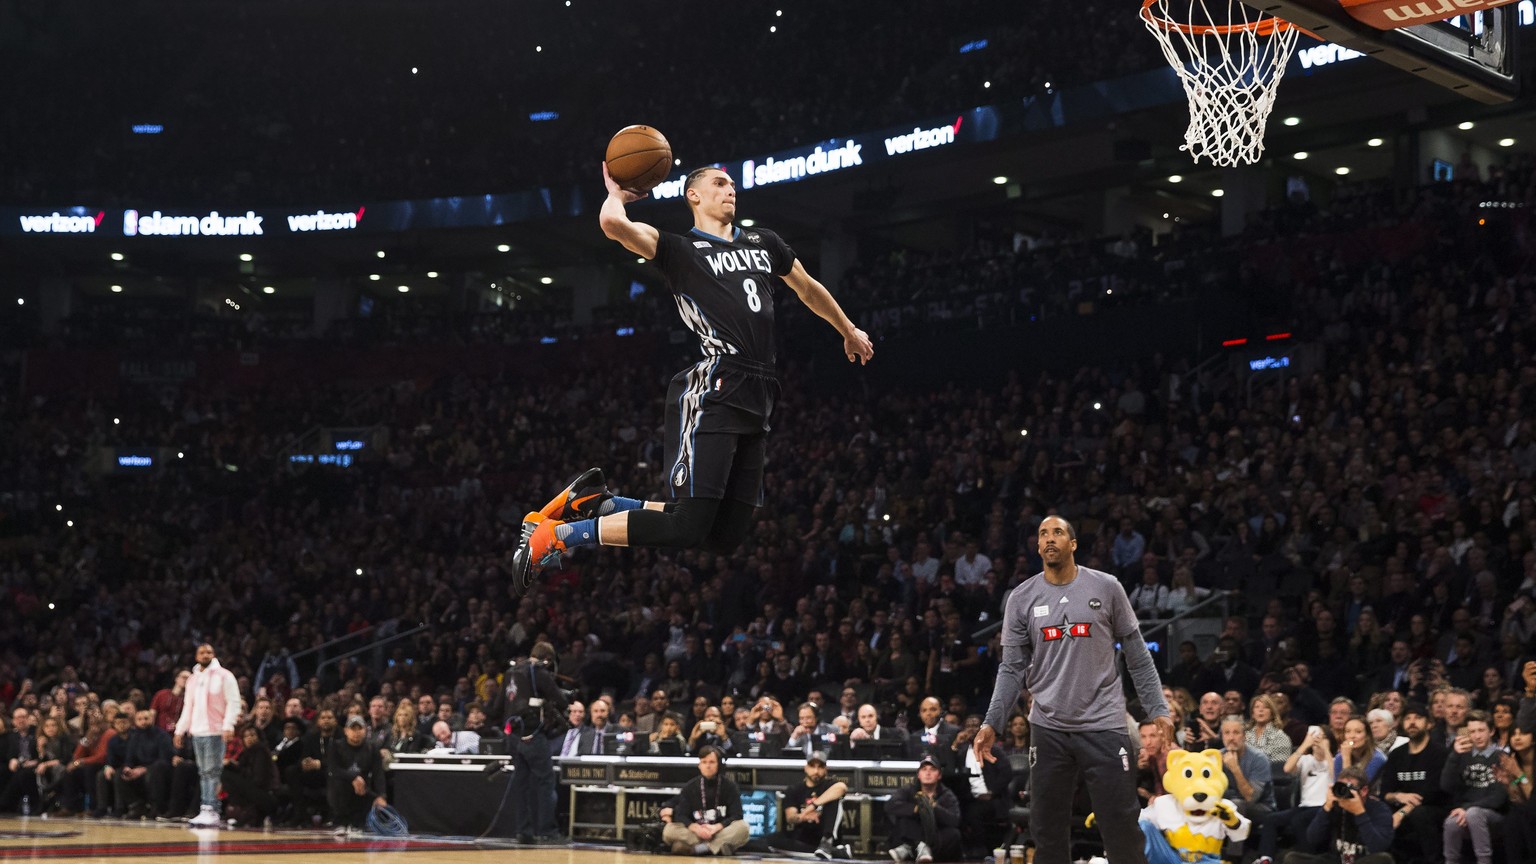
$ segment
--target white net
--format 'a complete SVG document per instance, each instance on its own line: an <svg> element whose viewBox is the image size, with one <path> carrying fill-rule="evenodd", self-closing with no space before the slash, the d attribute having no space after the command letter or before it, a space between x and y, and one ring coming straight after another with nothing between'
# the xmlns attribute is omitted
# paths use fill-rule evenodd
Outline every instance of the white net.
<svg viewBox="0 0 1536 864"><path fill-rule="evenodd" d="M1273 108L1278 85L1294 49L1299 29L1233 0L1144 0L1141 15L1147 27L1158 39L1166 57L1179 76L1190 105L1190 121L1183 146L1197 163L1203 156L1216 165L1229 166L1255 163L1263 153L1266 122Z"/></svg>

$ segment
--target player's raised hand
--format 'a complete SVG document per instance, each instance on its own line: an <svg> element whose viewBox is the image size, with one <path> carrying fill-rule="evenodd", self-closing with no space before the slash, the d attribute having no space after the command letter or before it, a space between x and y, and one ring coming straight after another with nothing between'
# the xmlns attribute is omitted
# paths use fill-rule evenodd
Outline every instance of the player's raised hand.
<svg viewBox="0 0 1536 864"><path fill-rule="evenodd" d="M844 338L844 352L851 363L857 360L862 364L866 364L873 358L873 346L867 334L860 329L854 327L854 330Z"/></svg>
<svg viewBox="0 0 1536 864"><path fill-rule="evenodd" d="M606 162L603 162L603 174L605 185L610 195L617 195L623 203L628 204L646 197L648 193L637 192L620 187L610 174Z"/></svg>

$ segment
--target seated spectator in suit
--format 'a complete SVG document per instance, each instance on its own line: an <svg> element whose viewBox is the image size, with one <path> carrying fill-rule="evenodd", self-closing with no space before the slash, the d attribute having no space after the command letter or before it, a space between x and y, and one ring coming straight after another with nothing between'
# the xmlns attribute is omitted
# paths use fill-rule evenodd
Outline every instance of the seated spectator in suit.
<svg viewBox="0 0 1536 864"><path fill-rule="evenodd" d="M820 722L817 705L807 702L800 705L796 710L798 723L792 730L784 749L799 749L808 758L814 751L825 751L827 747L827 737L831 735L835 741L837 734L837 728L829 723Z"/></svg>
<svg viewBox="0 0 1536 864"><path fill-rule="evenodd" d="M930 696L923 699L919 707L920 728L913 730L909 729L907 748L909 758L917 759L926 753L930 753L940 760L941 770L948 757L950 746L959 730L957 726L942 719L942 708L938 699Z"/></svg>
<svg viewBox="0 0 1536 864"><path fill-rule="evenodd" d="M589 729L584 723L586 713L585 704L572 700L567 707L565 729L553 730L549 738L551 756L560 757L573 757L579 755L579 747L583 732Z"/></svg>
<svg viewBox="0 0 1536 864"><path fill-rule="evenodd" d="M958 800L952 791L941 783L942 767L933 755L924 755L919 761L915 782L897 790L886 802L885 809L890 828L887 838L889 855L898 863L915 860L920 864L936 861L956 861L961 857L960 810Z"/></svg>

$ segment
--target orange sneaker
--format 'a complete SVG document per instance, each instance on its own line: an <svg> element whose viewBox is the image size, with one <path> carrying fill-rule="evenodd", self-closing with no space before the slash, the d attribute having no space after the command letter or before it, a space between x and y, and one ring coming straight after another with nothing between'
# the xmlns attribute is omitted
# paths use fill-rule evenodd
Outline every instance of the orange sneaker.
<svg viewBox="0 0 1536 864"><path fill-rule="evenodd" d="M522 526L522 534L519 545L513 557L513 573L516 592L519 597L525 594L531 589L536 575L547 567L558 563L560 555L566 551L565 544L557 537L554 529L565 523L545 516L542 512L534 511L525 515Z"/></svg>

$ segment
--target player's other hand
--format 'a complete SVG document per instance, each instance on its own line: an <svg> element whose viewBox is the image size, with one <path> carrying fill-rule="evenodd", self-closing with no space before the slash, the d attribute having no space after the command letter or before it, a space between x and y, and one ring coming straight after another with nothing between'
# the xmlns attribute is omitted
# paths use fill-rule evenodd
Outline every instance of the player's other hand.
<svg viewBox="0 0 1536 864"><path fill-rule="evenodd" d="M971 743L979 764L983 761L991 763L996 761L996 756L990 751L996 740L996 733L990 725L983 724L977 730Z"/></svg>
<svg viewBox="0 0 1536 864"><path fill-rule="evenodd" d="M605 161L603 167L603 175L605 184L610 196L618 196L625 205L646 197L648 193L634 191L622 188L610 175Z"/></svg>
<svg viewBox="0 0 1536 864"><path fill-rule="evenodd" d="M844 353L852 363L857 359L861 364L866 364L873 358L873 346L867 334L860 329L854 328L853 332L844 337Z"/></svg>

